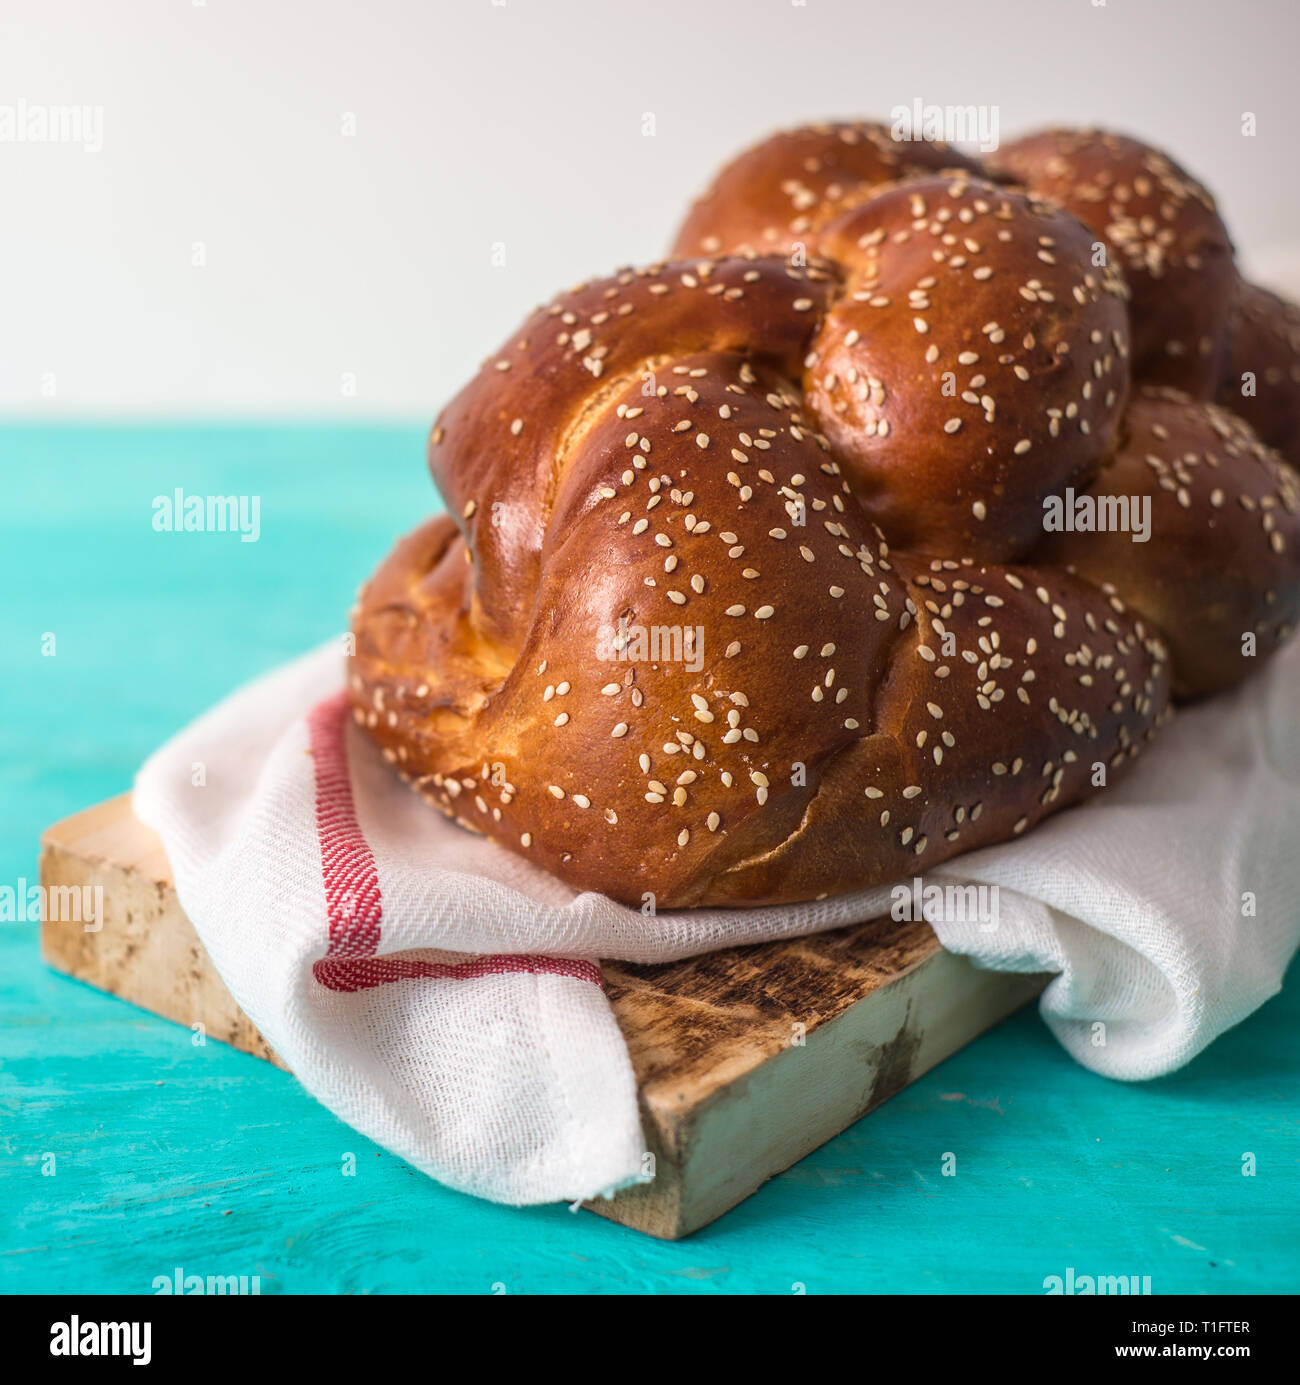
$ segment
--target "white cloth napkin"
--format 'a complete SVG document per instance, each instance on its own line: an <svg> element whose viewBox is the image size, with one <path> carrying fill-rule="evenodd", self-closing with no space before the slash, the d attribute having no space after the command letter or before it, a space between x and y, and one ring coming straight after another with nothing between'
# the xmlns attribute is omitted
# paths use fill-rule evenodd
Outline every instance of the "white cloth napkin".
<svg viewBox="0 0 1300 1385"><path fill-rule="evenodd" d="M306 1088L346 1122L446 1185L516 1205L595 1196L638 1178L644 1152L630 1059L599 981L598 958L651 962L844 925L889 912L889 888L794 906L643 914L594 893L577 894L513 854L452 825L396 778L353 724L343 697L342 641L313 652L240 690L155 752L136 778L134 810L164 841L181 903L233 995ZM1133 1080L1173 1071L1275 993L1300 937L1300 640L1240 690L1178 714L1128 774L1084 806L1060 814L1016 842L962 856L926 876L928 882L976 882L999 887L997 927L931 918L944 946L994 970L1060 972L1041 998L1042 1015L1071 1055L1099 1073Z"/></svg>

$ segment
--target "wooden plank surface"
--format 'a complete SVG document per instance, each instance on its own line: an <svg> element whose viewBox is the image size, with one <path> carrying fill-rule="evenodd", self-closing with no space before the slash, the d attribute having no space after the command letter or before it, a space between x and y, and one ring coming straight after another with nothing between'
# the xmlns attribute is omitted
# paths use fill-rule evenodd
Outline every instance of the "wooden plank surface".
<svg viewBox="0 0 1300 1385"><path fill-rule="evenodd" d="M733 949L652 967L604 961L606 990L630 1050L655 1176L651 1181L589 1205L600 1214L660 1237L675 1239L703 1226L1037 993L1046 978L994 975L944 953L926 923L878 921L795 940ZM133 816L126 795L57 823L44 834L40 877L47 888L89 885L103 890L103 927L90 931L73 922L47 921L41 930L45 957L56 968L188 1027L201 1022L209 1035L273 1062L281 1062L226 989L178 902L161 842Z"/></svg>

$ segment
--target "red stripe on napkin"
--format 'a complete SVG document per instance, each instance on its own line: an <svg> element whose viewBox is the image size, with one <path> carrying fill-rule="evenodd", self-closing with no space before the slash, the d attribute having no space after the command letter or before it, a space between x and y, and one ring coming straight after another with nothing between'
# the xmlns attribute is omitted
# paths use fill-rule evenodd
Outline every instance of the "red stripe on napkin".
<svg viewBox="0 0 1300 1385"><path fill-rule="evenodd" d="M344 738L348 700L345 690L318 704L307 717L314 766L316 819L328 913L330 956L357 957L372 956L377 952L381 936L382 902L375 859L356 819Z"/></svg>
<svg viewBox="0 0 1300 1385"><path fill-rule="evenodd" d="M306 718L314 767L316 819L329 924L327 956L313 964L315 981L331 990L350 992L408 979L472 979L502 973L552 974L603 984L599 966L584 960L517 954L481 956L457 964L437 963L403 955L377 956L381 939L382 899L375 859L357 820L347 759L346 736L348 697L344 690L318 703Z"/></svg>
<svg viewBox="0 0 1300 1385"><path fill-rule="evenodd" d="M588 961L509 954L477 957L457 964L436 963L398 954L393 956L368 959L321 959L314 966L316 980L333 990L352 991L374 987L390 982L412 978L473 979L493 974L522 973L560 975L602 984L601 972L596 965Z"/></svg>

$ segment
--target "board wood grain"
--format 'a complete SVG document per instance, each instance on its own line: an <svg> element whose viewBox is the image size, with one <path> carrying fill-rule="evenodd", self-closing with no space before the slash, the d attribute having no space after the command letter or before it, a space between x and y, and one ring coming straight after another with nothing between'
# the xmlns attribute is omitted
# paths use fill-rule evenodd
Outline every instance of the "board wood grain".
<svg viewBox="0 0 1300 1385"><path fill-rule="evenodd" d="M731 949L653 967L603 961L604 984L635 1069L653 1179L588 1206L602 1215L660 1238L677 1239L708 1223L1037 994L1048 978L983 972L943 951L928 924L882 919L796 940ZM41 877L44 886L103 886L103 926L92 932L75 923L47 921L41 926L44 956L57 969L186 1026L202 1022L209 1035L274 1063L280 1061L225 987L179 904L161 842L131 814L129 798L122 795L49 827L42 840Z"/></svg>

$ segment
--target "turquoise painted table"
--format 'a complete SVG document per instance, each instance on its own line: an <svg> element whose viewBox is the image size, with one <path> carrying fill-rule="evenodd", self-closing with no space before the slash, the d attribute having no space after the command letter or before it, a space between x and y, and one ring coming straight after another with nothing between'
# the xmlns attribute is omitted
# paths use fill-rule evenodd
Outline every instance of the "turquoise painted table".
<svg viewBox="0 0 1300 1385"><path fill-rule="evenodd" d="M1180 1074L1143 1086L1116 1085L1074 1066L1030 1010L1008 1021L686 1242L666 1245L562 1205L514 1211L448 1192L338 1123L280 1070L214 1043L195 1049L189 1032L50 972L41 962L33 925L0 922L0 1289L150 1292L153 1277L174 1272L259 1275L263 1292L700 1293L880 1291L1040 1293L1048 1275L1150 1275L1154 1293L1295 1289L1300 1277L1300 987L1293 985ZM158 742L235 685L339 630L359 579L432 504L418 426L95 428L0 428L4 503L0 510L0 885L35 879L38 835L45 824L128 787L135 767ZM189 493L260 495L261 539L245 545L230 535L155 533L152 501L180 487ZM356 1177L340 1175L344 1153L357 1155ZM940 1175L945 1153L956 1154L956 1177ZM1256 1156L1257 1176L1242 1177L1244 1153Z"/></svg>

